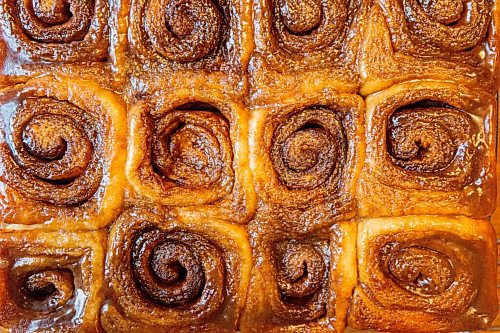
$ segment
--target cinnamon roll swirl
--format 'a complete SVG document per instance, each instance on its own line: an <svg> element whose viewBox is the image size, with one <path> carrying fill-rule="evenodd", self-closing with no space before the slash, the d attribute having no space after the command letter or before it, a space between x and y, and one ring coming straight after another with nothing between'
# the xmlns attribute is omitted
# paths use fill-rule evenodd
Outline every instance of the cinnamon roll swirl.
<svg viewBox="0 0 500 333"><path fill-rule="evenodd" d="M296 231L305 231L334 221L350 218L356 214L354 197L355 183L360 170L363 151L363 143L361 139L363 123L362 112L364 108L363 100L356 95L318 92L314 94L303 94L279 104L256 108L252 112L250 136L250 158L258 196L266 204L279 227L291 228Z"/></svg>
<svg viewBox="0 0 500 333"><path fill-rule="evenodd" d="M0 235L0 291L2 295L0 302L0 321L2 328L17 332L42 332L97 331L98 327L97 315L102 301L103 272L101 269L104 263L104 250L102 246L105 242L105 236L103 232L81 233L65 233L63 238L57 233L44 233L36 231L5 233Z"/></svg>
<svg viewBox="0 0 500 333"><path fill-rule="evenodd" d="M376 0L371 11L361 48L359 63L362 82L361 93L368 94L384 89L393 84L414 79L452 80L460 84L465 84L473 88L480 87L484 90L494 92L496 88L495 73L497 69L495 15L492 0L472 0L468 1L454 0L398 0L394 1Z"/></svg>
<svg viewBox="0 0 500 333"><path fill-rule="evenodd" d="M226 33L229 19L228 1L213 2L212 0L196 0L186 1L172 0L165 3L161 1L133 1L131 11L131 22L132 44L142 54L151 53L164 59L184 63L198 61L216 52L226 37L222 35Z"/></svg>
<svg viewBox="0 0 500 333"><path fill-rule="evenodd" d="M284 94L288 91L306 89L312 85L320 85L342 91L354 92L359 82L355 69L356 54L361 36L352 32L362 30L364 17L368 7L366 2L354 0L343 1L331 0L260 0L255 2L254 9L255 39L255 52L250 69L251 81L251 96L260 102Z"/></svg>
<svg viewBox="0 0 500 333"><path fill-rule="evenodd" d="M105 330L115 332L154 332L172 330L190 331L199 330L226 332L234 331L245 299L248 276L251 265L250 250L245 231L239 227L213 220L206 223L178 217L171 218L142 210L136 209L124 213L112 227L109 240L109 249L106 272L110 288L108 300L102 310L101 323Z"/></svg>
<svg viewBox="0 0 500 333"><path fill-rule="evenodd" d="M147 83L156 81L157 70L165 74L165 80L174 87L181 76L185 88L187 81L202 82L225 82L227 89L241 93L243 89L244 74L252 51L251 32L251 14L248 2L243 0L169 0L165 1L127 0L123 6L130 5L128 34L130 39L129 52L129 68L135 80ZM145 68L155 68L153 76Z"/></svg>
<svg viewBox="0 0 500 333"><path fill-rule="evenodd" d="M358 261L359 283L355 290L349 315L349 326L360 329L373 329L395 332L407 331L416 332L474 330L486 329L496 316L498 309L498 301L496 297L496 242L492 226L486 221L463 218L451 218L431 216L410 216L401 218L373 219L367 220L359 225L358 244Z"/></svg>
<svg viewBox="0 0 500 333"><path fill-rule="evenodd" d="M492 22L492 16L493 2L489 0L444 0L424 1L420 2L416 0L400 0L398 1L375 1L386 11L388 24L392 34L408 37L397 40L396 47L411 48L410 44L415 44L415 52L428 56L438 50L444 53L469 52L471 56L479 57L479 48L484 48L484 44L487 38L488 29Z"/></svg>
<svg viewBox="0 0 500 333"><path fill-rule="evenodd" d="M109 43L109 36L108 19L110 14L109 3L105 0L77 0L73 1L57 0L1 0L0 5L0 14L2 30L2 37L10 47L9 53L4 55L17 58L22 61L35 62L97 62L106 60Z"/></svg>
<svg viewBox="0 0 500 333"><path fill-rule="evenodd" d="M395 86L367 98L367 145L365 165L358 186L358 197L361 216L389 216L415 214L455 214L483 218L491 214L494 209L496 192L495 181L494 123L495 101L489 95L467 90L448 83L428 82L424 83L409 83Z"/></svg>
<svg viewBox="0 0 500 333"><path fill-rule="evenodd" d="M260 218L250 224L249 231L253 237L252 242L254 249L254 264L247 303L240 327L244 332L297 332L305 330L313 332L334 331L333 327L342 332L351 293L356 281L355 264L355 224L346 222L334 225L330 230L326 229L304 236L271 231L269 224Z"/></svg>
<svg viewBox="0 0 500 333"><path fill-rule="evenodd" d="M38 225L69 230L95 228L107 225L117 214L122 204L125 178L121 169L124 165L126 125L123 103L112 94L89 82L59 77L45 76L0 91L0 115L1 121L0 134L0 180L2 184L0 214L5 227L12 223Z"/></svg>
<svg viewBox="0 0 500 333"><path fill-rule="evenodd" d="M247 156L247 122L248 112L242 104L231 101L219 91L178 89L149 102L140 102L131 108L129 126L130 143L126 168L127 178L141 198L170 207L185 214L191 214L228 220L238 223L245 223L250 219L255 208L255 202Z"/></svg>

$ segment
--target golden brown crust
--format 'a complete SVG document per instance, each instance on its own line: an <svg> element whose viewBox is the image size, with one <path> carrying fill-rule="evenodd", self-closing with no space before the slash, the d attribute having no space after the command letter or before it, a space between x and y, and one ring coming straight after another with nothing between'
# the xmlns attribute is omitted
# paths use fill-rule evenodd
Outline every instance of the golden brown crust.
<svg viewBox="0 0 500 333"><path fill-rule="evenodd" d="M249 71L251 84L250 99L256 103L264 103L271 98L280 98L281 93L296 92L300 94L301 90L314 86L320 90L321 86L341 91L354 92L360 83L355 66L360 35L354 32L362 30L368 2L364 1L338 1L334 0L320 1L280 0L260 0L254 2L255 50Z"/></svg>
<svg viewBox="0 0 500 333"><path fill-rule="evenodd" d="M138 209L125 212L112 227L109 238L109 249L106 267L106 275L110 288L106 303L102 309L101 322L105 330L115 332L152 332L177 330L182 332L195 330L210 331L234 331L246 297L247 280L251 266L250 248L244 230L239 227L215 220L211 220L204 223L184 217L171 217Z"/></svg>
<svg viewBox="0 0 500 333"><path fill-rule="evenodd" d="M495 93L496 88L497 64L497 38L496 34L497 12L490 1L449 1L445 3L431 1L425 6L420 6L416 0L375 0L366 23L359 59L359 69L362 81L361 94L367 95L386 88L396 83L419 79L432 79L463 84ZM441 9L450 8L447 12Z"/></svg>
<svg viewBox="0 0 500 333"><path fill-rule="evenodd" d="M318 332L343 331L345 324L344 320L349 304L349 299L356 282L355 260L356 224L352 222L341 222L328 229L323 229L304 235L287 232L271 231L273 226L266 221L258 218L249 225L249 231L254 252L254 266L252 272L247 303L240 327L243 332Z"/></svg>
<svg viewBox="0 0 500 333"><path fill-rule="evenodd" d="M488 48L488 30L492 24L493 1L484 0L465 2L450 0L438 2L427 2L422 5L412 0L405 0L401 1L375 1L383 10L394 41L394 47L398 50L411 53L416 56L434 56L471 64L479 64L487 55L480 54Z"/></svg>
<svg viewBox="0 0 500 333"><path fill-rule="evenodd" d="M184 214L190 214L199 218L213 218L224 219L236 223L246 223L253 215L256 203L248 161L247 134L248 111L244 105L233 101L221 91L207 87L196 89L178 89L169 91L149 102L139 102L131 108L129 119L129 143L126 171L128 180L140 197L169 207Z"/></svg>
<svg viewBox="0 0 500 333"><path fill-rule="evenodd" d="M0 303L0 320L2 328L17 332L94 332L99 329L98 314L103 298L103 270L106 236L104 232L66 233L62 236L55 232L25 231L0 234L0 259L2 264L0 270L0 289L2 296Z"/></svg>
<svg viewBox="0 0 500 333"><path fill-rule="evenodd" d="M117 67L129 72L132 78L138 84L132 83L134 87L156 81L159 72L167 79L172 80L168 85L174 85L179 81L187 85L190 80L217 83L223 82L228 90L240 95L246 92L247 86L244 76L253 45L250 7L244 0L200 0L188 1L170 0L165 3L161 1L126 0L121 3L124 8L130 8L129 12L121 11L119 20L129 19L127 57L122 57L123 61L118 63Z"/></svg>
<svg viewBox="0 0 500 333"><path fill-rule="evenodd" d="M500 16L495 0L0 0L0 331L27 332L297 332L344 332L348 323L351 328L401 332L425 332L485 329L499 310L494 285L496 243L487 219L495 207L496 91L498 87L497 26Z"/></svg>
<svg viewBox="0 0 500 333"><path fill-rule="evenodd" d="M0 212L4 229L18 224L55 229L75 230L96 229L107 225L116 217L123 203L125 179L122 169L125 161L126 128L124 103L113 94L90 82L62 77L45 76L0 91L2 121L0 153L2 168L0 175L2 186Z"/></svg>
<svg viewBox="0 0 500 333"><path fill-rule="evenodd" d="M106 20L109 16L109 3L105 0L71 2L71 4L60 1L54 1L51 6L44 6L40 2L31 3L30 1L6 0L0 4L0 15L2 16L3 38L7 39L13 50L22 49L25 60L32 61L99 61L105 59L108 45L108 38L107 33L108 29Z"/></svg>
<svg viewBox="0 0 500 333"><path fill-rule="evenodd" d="M360 329L373 329L396 332L406 331L417 332L429 332L485 329L491 324L498 311L498 302L496 298L496 242L494 230L487 221L458 218L431 216L408 216L410 217L370 219L364 221L359 225L358 242L358 284L354 292L349 315L349 326Z"/></svg>
<svg viewBox="0 0 500 333"><path fill-rule="evenodd" d="M250 128L250 149L251 165L258 196L266 206L261 208L268 211L272 215L276 227L304 231L327 225L334 221L347 219L356 215L355 186L362 163L364 152L364 145L362 140L364 103L359 96L328 91L305 91L300 94L291 94L290 98L282 101L253 109Z"/></svg>
<svg viewBox="0 0 500 333"><path fill-rule="evenodd" d="M365 165L358 186L358 197L361 216L369 217L420 214L466 215L478 218L484 218L491 214L495 206L496 189L495 182L495 155L494 136L496 132L496 104L493 98L487 94L459 87L452 84L432 81L421 81L397 85L367 98L367 149Z"/></svg>
<svg viewBox="0 0 500 333"><path fill-rule="evenodd" d="M90 78L106 84L111 83L109 67L107 63L109 50L112 45L110 41L110 27L108 21L114 9L113 1L103 0L83 0L70 3L58 0L44 1L5 0L0 3L0 15L2 30L0 37L1 43L5 45L3 52L0 52L0 88L3 80L14 80L18 82L34 76L48 73L63 74L70 76L76 75L81 78Z"/></svg>

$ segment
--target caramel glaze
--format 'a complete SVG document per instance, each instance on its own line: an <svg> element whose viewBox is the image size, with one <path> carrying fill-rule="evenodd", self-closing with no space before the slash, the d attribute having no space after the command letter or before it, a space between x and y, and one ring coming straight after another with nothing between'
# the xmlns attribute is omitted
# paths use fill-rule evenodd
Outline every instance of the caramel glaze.
<svg viewBox="0 0 500 333"><path fill-rule="evenodd" d="M0 152L1 169L0 176L3 186L0 194L2 205L0 213L5 228L12 224L36 225L45 224L46 228L55 229L80 230L88 228L95 229L108 224L116 217L124 199L123 186L125 179L122 169L125 161L125 116L123 112L123 102L113 94L88 81L51 77L42 77L2 90L0 94L1 127Z"/></svg>
<svg viewBox="0 0 500 333"><path fill-rule="evenodd" d="M278 101L289 92L299 92L310 87L320 85L342 91L355 91L359 85L359 79L356 68L357 51L361 35L354 33L363 30L363 23L368 7L368 2L327 0L323 1L281 0L260 0L254 2L255 50L249 70L251 86L250 99L256 104L266 103L270 100Z"/></svg>
<svg viewBox="0 0 500 333"><path fill-rule="evenodd" d="M363 119L360 112L364 107L362 100L355 95L317 92L311 95L304 93L294 95L281 103L253 109L250 127L250 161L257 193L262 202L261 209L274 217L276 227L302 232L306 232L329 224L333 221L348 219L357 213L352 197L363 157L363 143L359 138L363 125Z"/></svg>
<svg viewBox="0 0 500 333"><path fill-rule="evenodd" d="M358 186L358 195L360 215L369 217L376 216L393 216L413 214L453 214L484 218L492 213L496 191L494 175L495 160L493 122L496 106L495 101L487 94L460 89L453 85L435 82L420 83L416 82L394 86L367 99L367 156Z"/></svg>
<svg viewBox="0 0 500 333"><path fill-rule="evenodd" d="M109 1L97 0L82 0L68 2L61 0L37 0L33 1L15 0L0 3L0 15L2 22L2 33L0 38L4 44L0 64L0 85L5 81L21 82L32 76L49 72L64 73L80 77L95 78L102 77L107 70L108 50L110 46L110 30L108 23L111 9ZM80 64L85 64L86 68L82 68Z"/></svg>
<svg viewBox="0 0 500 333"><path fill-rule="evenodd" d="M233 101L218 90L202 87L194 89L178 89L152 100L139 102L132 107L129 114L129 135L130 141L126 171L127 179L137 194L137 201L153 201L169 207L174 212L196 216L201 219L216 218L238 223L246 223L252 217L256 203L248 163L247 133L248 111L243 104Z"/></svg>
<svg viewBox="0 0 500 333"><path fill-rule="evenodd" d="M143 209L135 209L124 213L112 227L109 240L109 248L113 249L107 258L106 267L109 283L108 300L102 309L101 324L107 332L167 332L175 329L183 332L197 330L213 332L233 331L238 319L238 314L244 302L247 279L251 263L250 250L244 229L214 220L208 225L201 224L196 220L166 217L158 211L154 212Z"/></svg>
<svg viewBox="0 0 500 333"><path fill-rule="evenodd" d="M366 23L367 27L361 49L359 60L361 80L361 93L365 95L384 89L395 83L411 80L429 78L465 84L472 88L480 88L486 91L495 92L496 88L497 59L496 52L497 45L496 36L497 15L492 1L447 1L387 0L375 0Z"/></svg>
<svg viewBox="0 0 500 333"><path fill-rule="evenodd" d="M0 290L3 296L0 302L0 320L3 327L11 327L14 331L25 332L59 332L63 331L96 332L100 327L97 318L99 304L103 299L102 293L104 252L103 247L106 237L105 232L81 233L67 233L63 236L57 233L44 233L26 231L0 235L0 257L2 261Z"/></svg>
<svg viewBox="0 0 500 333"><path fill-rule="evenodd" d="M495 194L494 137L496 130L496 40L497 8L490 0L348 0L122 0L0 0L0 228L0 312L0 326L14 331L137 332L304 332L342 332L346 326L399 332L440 331L487 328L499 309L494 290L495 244L488 221L455 216L486 218L493 211Z"/></svg>
<svg viewBox="0 0 500 333"><path fill-rule="evenodd" d="M307 331L318 332L333 331L334 329L343 330L343 320L339 320L347 310L348 300L354 286L356 273L352 270L355 259L354 247L355 241L355 223L342 222L331 227L304 234L287 231L282 232L272 226L273 220L265 214L259 213L254 221L250 223L248 229L254 254L254 263L247 301L240 325L241 331L256 332L262 331L271 332L280 332L288 330L295 326L300 327ZM335 285L330 282L336 280Z"/></svg>
<svg viewBox="0 0 500 333"><path fill-rule="evenodd" d="M456 220L439 217L404 217L402 218L374 219L366 221L360 226L358 256L361 261L359 283L354 292L349 319L349 324L358 329L374 328L385 331L410 331L414 332L470 330L486 328L496 315L498 303L491 295L496 292L494 276L490 272L496 268L491 260L495 258L494 247L494 234L492 226L484 221L466 220ZM456 227L460 223L467 223L470 227ZM468 234L469 229L474 229L475 235ZM400 316L404 316L405 320L399 321ZM434 230L427 230L431 224ZM426 323L425 327L421 324L424 319Z"/></svg>

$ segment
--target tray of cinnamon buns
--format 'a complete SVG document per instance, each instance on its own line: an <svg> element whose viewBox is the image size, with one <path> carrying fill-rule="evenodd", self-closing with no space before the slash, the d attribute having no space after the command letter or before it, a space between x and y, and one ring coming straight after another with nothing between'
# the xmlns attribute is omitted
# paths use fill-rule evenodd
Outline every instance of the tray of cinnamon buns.
<svg viewBox="0 0 500 333"><path fill-rule="evenodd" d="M455 332L499 329L497 286L497 240L491 218L496 206L496 146L499 69L500 10L495 0L0 0L0 330L7 332L340 332Z"/></svg>

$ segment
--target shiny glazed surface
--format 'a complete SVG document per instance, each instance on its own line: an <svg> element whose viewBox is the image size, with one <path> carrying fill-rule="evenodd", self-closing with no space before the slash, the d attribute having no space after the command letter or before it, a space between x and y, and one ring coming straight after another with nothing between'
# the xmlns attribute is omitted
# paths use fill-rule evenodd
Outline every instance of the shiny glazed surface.
<svg viewBox="0 0 500 333"><path fill-rule="evenodd" d="M0 330L21 332L342 332L348 329L400 332L442 332L487 329L497 315L495 233L488 220L494 210L496 194L495 153L498 78L497 41L498 8L492 0L0 0L0 296Z"/></svg>

